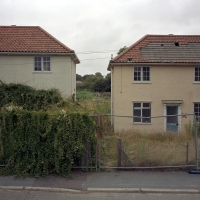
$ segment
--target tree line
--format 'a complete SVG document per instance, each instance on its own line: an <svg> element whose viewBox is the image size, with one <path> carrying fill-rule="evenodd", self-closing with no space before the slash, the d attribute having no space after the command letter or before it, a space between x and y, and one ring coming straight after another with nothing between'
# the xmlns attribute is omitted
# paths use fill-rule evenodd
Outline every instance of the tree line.
<svg viewBox="0 0 200 200"><path fill-rule="evenodd" d="M83 83L77 84L77 90L87 90L93 92L111 92L111 73L108 73L105 77L99 72L94 73L96 74L89 74L82 76L78 74L76 74L76 81L80 81ZM125 47L120 48L117 54L119 55L120 54L125 51L128 47L124 46Z"/></svg>
<svg viewBox="0 0 200 200"><path fill-rule="evenodd" d="M77 90L87 90L93 92L110 92L111 90L111 74L109 73L105 76L104 76L99 72L94 73L96 74L89 74L81 76L82 75L76 74L76 79L77 81L81 81L82 83L77 84Z"/></svg>

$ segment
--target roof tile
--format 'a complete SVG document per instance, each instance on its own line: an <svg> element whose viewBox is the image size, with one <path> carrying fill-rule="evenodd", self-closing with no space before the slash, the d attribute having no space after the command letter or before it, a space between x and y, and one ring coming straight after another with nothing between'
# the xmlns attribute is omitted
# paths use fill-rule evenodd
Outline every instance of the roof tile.
<svg viewBox="0 0 200 200"><path fill-rule="evenodd" d="M123 52L111 60L110 63L124 63L128 62L137 63L172 63L170 62L179 63L200 63L200 35L173 35L146 35ZM127 61L127 58L132 58L132 60Z"/></svg>
<svg viewBox="0 0 200 200"><path fill-rule="evenodd" d="M0 52L28 52L55 53L68 53L74 51L69 48L63 44L39 26L0 26Z"/></svg>

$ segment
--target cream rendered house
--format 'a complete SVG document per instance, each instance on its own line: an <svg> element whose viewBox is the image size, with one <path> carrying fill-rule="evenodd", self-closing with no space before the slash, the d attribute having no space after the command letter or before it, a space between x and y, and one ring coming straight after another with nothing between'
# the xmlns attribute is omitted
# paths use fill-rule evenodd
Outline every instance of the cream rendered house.
<svg viewBox="0 0 200 200"><path fill-rule="evenodd" d="M33 87L38 88L46 89L53 88L59 89L63 97L67 98L71 96L75 96L76 92L76 64L80 63L80 62L75 53L75 52L63 44L47 32L40 27L36 26L0 26L0 81L7 83L19 83L26 84Z"/></svg>
<svg viewBox="0 0 200 200"><path fill-rule="evenodd" d="M176 132L185 130L184 129L185 122L189 122L193 116L185 116L183 114L195 114L200 118L200 35L146 35L119 55L110 61L108 68L112 76L111 115L130 116L134 116L134 118L122 117L113 117L112 119L115 130L125 130L134 129L148 131L172 131ZM163 116L167 115L183 115L183 116L173 116L154 118L149 117Z"/></svg>

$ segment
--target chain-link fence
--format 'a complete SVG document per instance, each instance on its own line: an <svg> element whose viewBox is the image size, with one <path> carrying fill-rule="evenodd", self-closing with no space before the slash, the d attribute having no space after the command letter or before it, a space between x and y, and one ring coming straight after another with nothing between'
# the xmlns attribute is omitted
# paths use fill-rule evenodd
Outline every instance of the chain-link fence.
<svg viewBox="0 0 200 200"><path fill-rule="evenodd" d="M85 145L85 152L83 156L74 160L73 169L80 168L84 171L93 170L98 170L111 168L128 169L146 168L191 167L198 169L198 163L200 152L197 147L200 146L200 123L193 114L188 114L152 117L147 123L134 123L134 116L122 116L97 114L90 116L96 118L96 142L87 142ZM173 123L172 119L177 119L177 123ZM6 163L0 163L3 167Z"/></svg>
<svg viewBox="0 0 200 200"><path fill-rule="evenodd" d="M151 117L150 123L133 123L133 116L121 116L101 115L97 115L97 127L98 145L97 158L98 162L97 164L99 169L114 168L149 168L182 167L197 167L198 160L200 152L196 152L198 146L200 142L200 137L195 138L194 136L195 131L199 136L199 125L193 114L184 114L180 115ZM170 117L177 118L177 124L170 123Z"/></svg>
<svg viewBox="0 0 200 200"><path fill-rule="evenodd" d="M90 142L87 142L85 145L85 151L83 156L81 157L83 158L77 158L74 162L73 167L72 165L72 169L81 169L82 171L86 171L93 170L97 171L98 163L97 156L96 152L98 152L97 147L97 145Z"/></svg>

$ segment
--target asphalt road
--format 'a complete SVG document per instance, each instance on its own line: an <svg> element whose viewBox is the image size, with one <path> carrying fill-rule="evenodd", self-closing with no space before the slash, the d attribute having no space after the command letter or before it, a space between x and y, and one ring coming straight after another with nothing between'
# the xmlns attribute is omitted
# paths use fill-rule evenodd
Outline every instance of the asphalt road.
<svg viewBox="0 0 200 200"><path fill-rule="evenodd" d="M146 193L148 194L130 193L89 193L75 194L63 193L34 191L27 191L23 190L19 191L0 190L0 200L67 200L98 200L148 200L198 200L200 199L200 194L161 194L163 193L156 194Z"/></svg>

